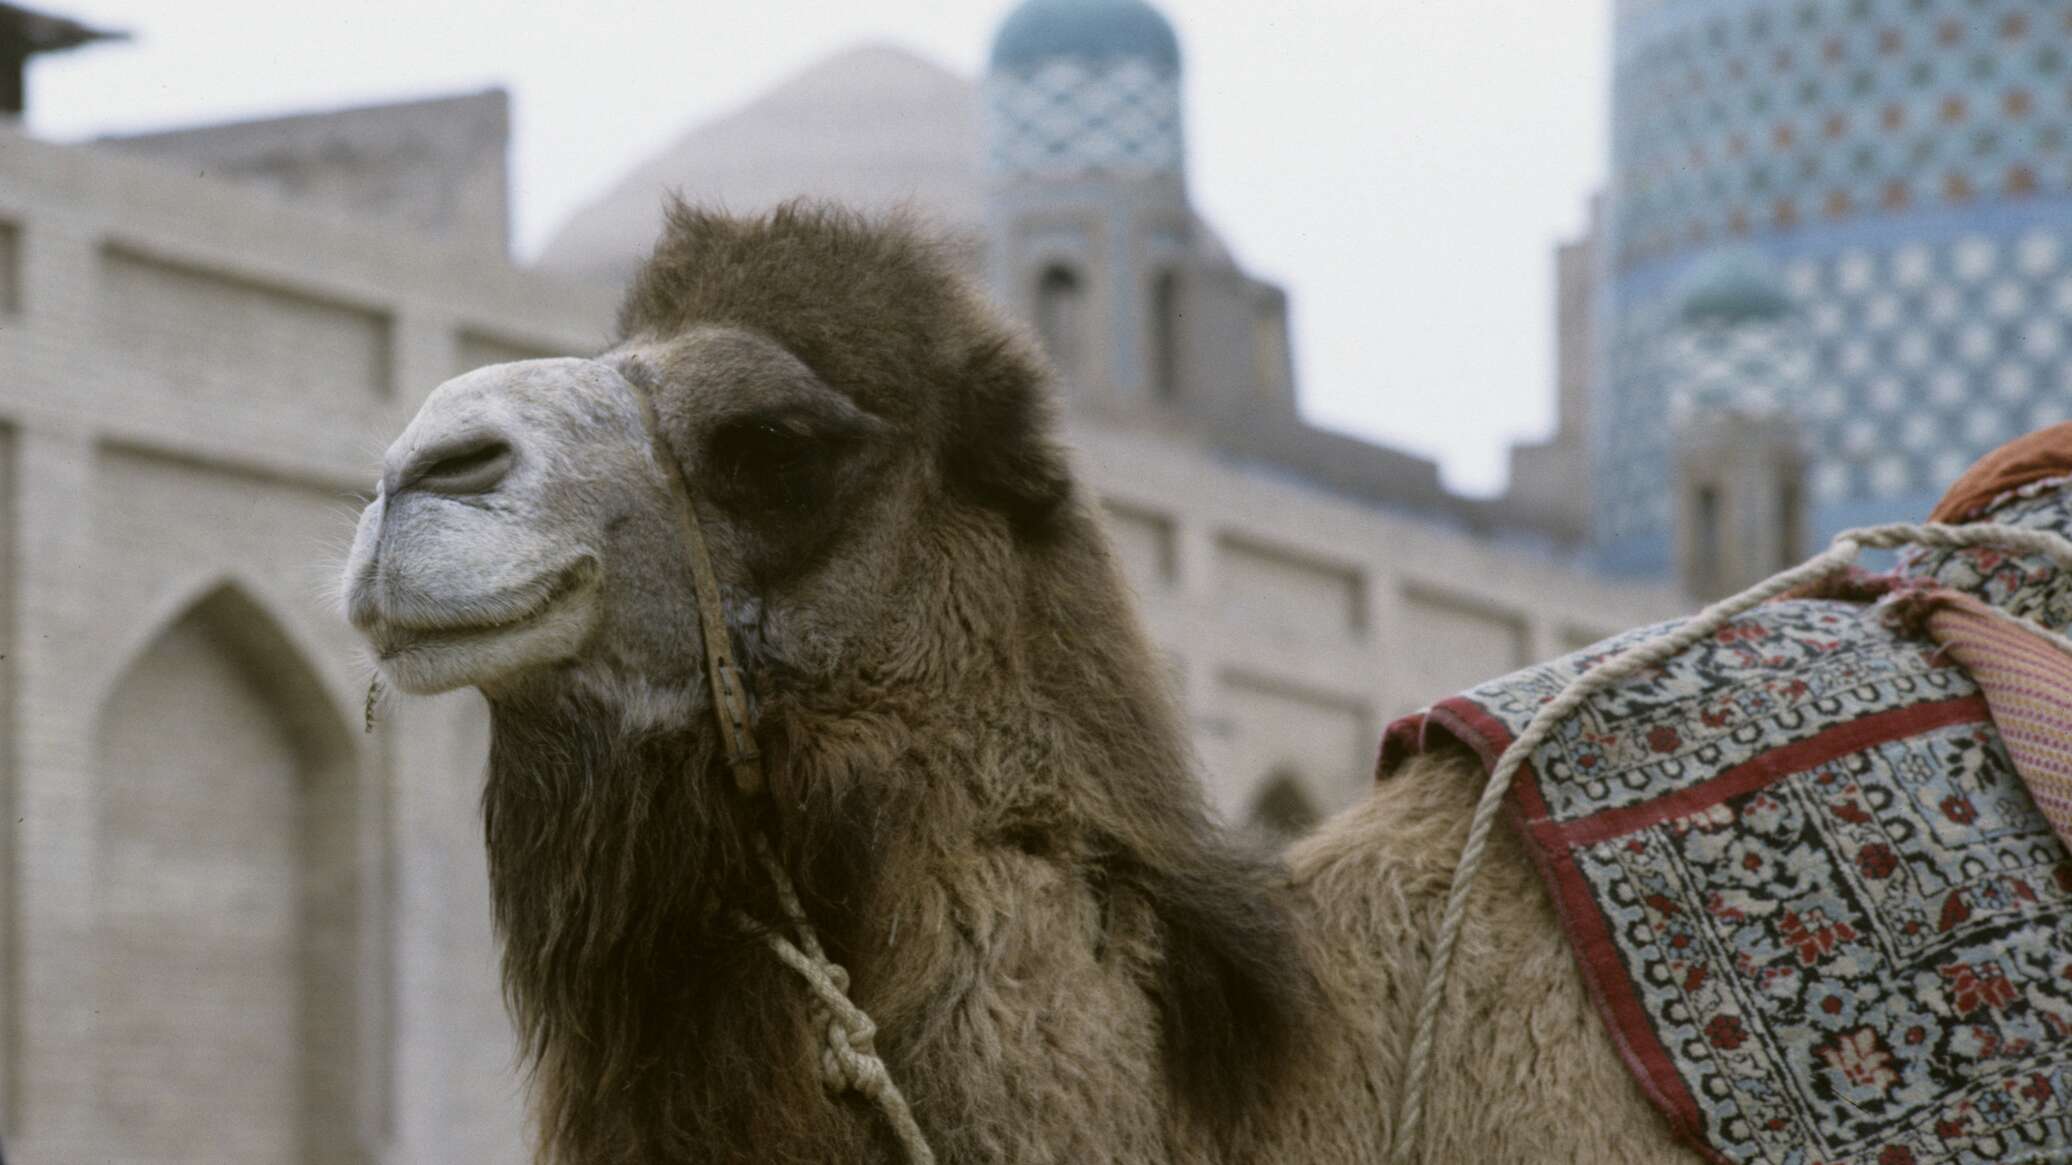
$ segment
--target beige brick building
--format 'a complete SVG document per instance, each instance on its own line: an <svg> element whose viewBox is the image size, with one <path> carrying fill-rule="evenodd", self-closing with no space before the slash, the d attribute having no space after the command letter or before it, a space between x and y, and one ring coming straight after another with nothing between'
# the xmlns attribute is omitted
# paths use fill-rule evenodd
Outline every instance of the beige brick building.
<svg viewBox="0 0 2072 1165"><path fill-rule="evenodd" d="M0 1120L11 1163L518 1160L516 1083L495 983L475 797L486 728L472 697L404 706L373 736L359 726L367 670L327 591L373 460L431 386L467 365L599 344L611 296L517 272L492 248L420 237L102 150L40 144L0 127L0 718Z"/></svg>
<svg viewBox="0 0 2072 1165"><path fill-rule="evenodd" d="M615 299L610 289L513 267L503 256L502 96L493 94L322 119L87 146L42 144L0 124L0 1129L12 1165L88 1162L496 1162L522 1159L518 1081L496 983L476 801L486 744L486 717L473 694L396 704L372 734L360 727L368 670L329 593L355 510L384 446L434 384L481 363L599 349ZM1291 822L1358 797L1384 720L1462 685L1675 609L1673 594L1606 583L1557 561L1529 531L1495 539L1470 507L1390 505L1219 445L1216 426L1099 407L1074 407L1069 430L1195 727L1206 781L1232 818ZM315 175L279 145L326 140ZM228 183L175 160L206 154L241 178ZM1188 277L1260 292L1210 263ZM441 142L429 172L394 161Z"/></svg>

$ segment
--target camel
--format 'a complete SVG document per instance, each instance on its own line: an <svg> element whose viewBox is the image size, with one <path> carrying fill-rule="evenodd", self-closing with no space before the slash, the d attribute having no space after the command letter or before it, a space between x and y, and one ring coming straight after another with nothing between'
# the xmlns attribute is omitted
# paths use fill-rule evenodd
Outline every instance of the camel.
<svg viewBox="0 0 2072 1165"><path fill-rule="evenodd" d="M740 221L680 206L624 299L616 345L596 357L488 366L440 385L389 451L345 568L346 614L372 646L382 681L408 694L479 687L494 717L482 806L507 999L529 1064L539 1161L568 1163L898 1161L877 1110L822 1083L820 1031L808 992L740 917L775 925L780 907L747 838L764 833L856 1000L878 1023L877 1049L942 1162L1378 1162L1386 1159L1427 955L1484 770L1465 748L1425 756L1277 861L1246 850L1207 810L1180 724L1088 499L1057 443L1045 364L916 228L801 204ZM1522 843L1501 835L1474 894L1449 990L1420 1152L1430 1162L1694 1160L1630 1081L1601 1025ZM677 523L671 472L689 485L754 705L767 792L737 793L715 728L689 555Z"/></svg>

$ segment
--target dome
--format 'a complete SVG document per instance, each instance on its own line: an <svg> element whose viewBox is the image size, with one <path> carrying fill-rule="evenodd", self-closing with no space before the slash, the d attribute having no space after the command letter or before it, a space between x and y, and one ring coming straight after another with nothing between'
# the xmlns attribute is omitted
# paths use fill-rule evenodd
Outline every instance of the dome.
<svg viewBox="0 0 2072 1165"><path fill-rule="evenodd" d="M1177 71L1180 65L1179 45L1172 27L1159 12L1141 0L1025 0L1002 24L993 45L989 64L994 71L1023 69L1047 59L1066 58L1097 60L1124 57L1140 58L1164 70Z"/></svg>
<svg viewBox="0 0 2072 1165"><path fill-rule="evenodd" d="M622 283L645 260L661 228L664 204L672 191L694 204L754 214L798 195L831 200L869 213L903 207L953 236L976 236L983 222L981 166L975 146L979 125L979 98L971 81L901 48L865 45L824 60L728 115L697 126L619 179L610 189L565 220L536 260L540 268L603 283Z"/></svg>
<svg viewBox="0 0 2072 1165"><path fill-rule="evenodd" d="M1681 281L1677 298L1677 315L1684 323L1719 322L1731 324L1780 318L1790 313L1793 306L1773 265L1759 253L1745 247L1713 252L1695 261Z"/></svg>

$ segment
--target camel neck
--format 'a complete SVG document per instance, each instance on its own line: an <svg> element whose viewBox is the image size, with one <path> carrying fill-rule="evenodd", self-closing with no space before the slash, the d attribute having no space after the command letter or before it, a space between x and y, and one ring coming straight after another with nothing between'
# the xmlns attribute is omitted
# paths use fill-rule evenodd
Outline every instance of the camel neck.
<svg viewBox="0 0 2072 1165"><path fill-rule="evenodd" d="M935 685L913 682L929 668L925 644L897 680L761 684L759 733L769 784L766 798L735 795L711 734L685 727L636 731L606 696L566 694L498 704L484 811L507 984L525 1044L539 1064L536 1104L544 1134L566 1160L889 1159L883 1126L868 1107L826 1092L818 1064L822 1038L806 993L757 937L730 923L735 910L770 921L780 916L744 839L765 828L832 958L848 968L852 997L878 1021L877 1047L944 1160L1055 1158L1121 1161L1216 1157L1175 1146L1214 1143L1259 1105L1297 1040L1311 988L1270 870L1230 848L1210 822L1150 653L1120 602L1098 599L1113 584L1104 557L1037 584L1010 629L948 651L959 659L985 653L997 667L945 670ZM1135 1082L1127 1093L1059 1091L1059 1064L1100 1065Z"/></svg>

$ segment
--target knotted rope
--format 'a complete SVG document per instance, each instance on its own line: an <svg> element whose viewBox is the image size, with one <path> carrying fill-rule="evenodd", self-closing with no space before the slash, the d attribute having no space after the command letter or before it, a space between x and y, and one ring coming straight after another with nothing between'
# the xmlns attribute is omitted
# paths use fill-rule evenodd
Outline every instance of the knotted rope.
<svg viewBox="0 0 2072 1165"><path fill-rule="evenodd" d="M1706 608L1689 621L1655 639L1634 645L1591 666L1541 709L1499 758L1478 801L1447 897L1418 1012L1391 1159L1400 1165L1413 1161L1427 1099L1428 1079L1439 1014L1469 895L1484 860L1489 835L1503 799L1518 770L1564 721L1591 697L1619 681L1661 663L1711 635L1734 618L1767 601L1846 569L1864 549L1892 549L1908 545L1952 549L1987 545L2051 559L2061 569L2072 571L2072 542L2052 531L1984 523L1963 525L1894 524L1844 531L1819 555ZM2072 639L2024 618L2003 611L1999 614L2072 654Z"/></svg>
<svg viewBox="0 0 2072 1165"><path fill-rule="evenodd" d="M760 931L773 952L805 981L814 994L813 1008L825 1040L821 1062L822 1078L832 1091L854 1090L879 1106L910 1161L920 1165L933 1165L934 1154L874 1046L875 1024L847 995L849 980L846 969L826 956L807 918L787 873L775 858L761 833L753 836L756 855L774 885L781 908L797 942L774 930L764 930L742 915L742 925Z"/></svg>
<svg viewBox="0 0 2072 1165"><path fill-rule="evenodd" d="M774 954L804 980L812 995L810 1005L825 1042L821 1058L821 1077L832 1092L855 1091L878 1106L912 1165L934 1165L935 1158L906 1101L874 1048L875 1022L848 997L849 978L846 969L826 956L788 875L759 829L750 834L756 858L771 882L792 936L761 926L745 915L736 915L739 924L762 935ZM702 634L713 711L737 795L746 798L762 795L767 787L754 734L754 705L744 674L735 660L717 577L682 468L663 443L646 370L635 363L620 369L636 400L654 459L674 500L690 564Z"/></svg>

